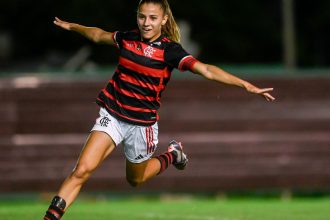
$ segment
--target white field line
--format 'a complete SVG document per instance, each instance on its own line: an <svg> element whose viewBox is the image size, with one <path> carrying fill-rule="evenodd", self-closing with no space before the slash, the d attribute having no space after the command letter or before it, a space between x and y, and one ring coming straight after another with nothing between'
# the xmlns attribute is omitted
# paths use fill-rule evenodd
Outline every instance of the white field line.
<svg viewBox="0 0 330 220"><path fill-rule="evenodd" d="M206 216L204 214L203 216L197 215L184 215L186 216L180 215L166 214L152 213L148 213L144 215L143 216L143 217L151 219L174 219L191 220L239 220L237 219L236 219L224 217Z"/></svg>

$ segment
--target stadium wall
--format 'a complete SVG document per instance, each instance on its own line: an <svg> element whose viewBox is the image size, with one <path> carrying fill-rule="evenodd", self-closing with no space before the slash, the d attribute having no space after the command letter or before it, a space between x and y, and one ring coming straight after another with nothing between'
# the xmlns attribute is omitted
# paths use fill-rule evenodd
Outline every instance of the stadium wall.
<svg viewBox="0 0 330 220"><path fill-rule="evenodd" d="M173 168L137 189L131 189L125 179L125 165L122 146L119 146L94 174L83 189L89 191L107 190L112 191L149 191L222 192L236 190L276 189L285 190L329 190L330 182L330 94L330 77L302 77L251 79L253 83L265 87L274 87L274 96L278 99L273 103L268 103L259 97L250 95L240 89L221 85L208 81L175 79L170 84L164 94L160 115L160 142L157 154L165 151L167 143L173 139L181 140L190 159L188 169L180 173ZM85 140L98 114L98 108L94 102L98 92L104 85L105 79L58 79L36 76L0 78L0 192L43 191L56 191L65 177L71 172Z"/></svg>

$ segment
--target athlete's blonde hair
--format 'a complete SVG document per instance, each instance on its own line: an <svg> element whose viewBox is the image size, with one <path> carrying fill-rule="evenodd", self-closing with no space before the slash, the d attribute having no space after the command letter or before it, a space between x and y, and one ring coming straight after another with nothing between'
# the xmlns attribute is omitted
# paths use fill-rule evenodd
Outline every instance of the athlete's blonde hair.
<svg viewBox="0 0 330 220"><path fill-rule="evenodd" d="M159 4L164 12L164 14L168 16L168 19L166 23L162 28L162 33L166 35L171 40L179 43L180 41L181 36L180 35L180 30L175 20L173 15L169 4L167 0L140 0L138 7L138 12L140 9L141 5L145 4L146 3L150 3Z"/></svg>

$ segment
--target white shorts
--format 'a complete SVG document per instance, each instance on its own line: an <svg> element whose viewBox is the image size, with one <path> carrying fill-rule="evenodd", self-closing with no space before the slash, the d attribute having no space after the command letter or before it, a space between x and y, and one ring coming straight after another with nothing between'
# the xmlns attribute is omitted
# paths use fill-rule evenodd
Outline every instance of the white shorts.
<svg viewBox="0 0 330 220"><path fill-rule="evenodd" d="M125 122L119 120L110 115L105 109L101 107L99 113L100 117L96 119L96 123L92 129L92 131L101 131L106 133L112 138L116 145L122 144L124 146L124 150L126 159L133 163L140 163L144 161L149 159L153 154L157 147L158 141L158 125L157 121L154 125L148 127L129 124Z"/></svg>

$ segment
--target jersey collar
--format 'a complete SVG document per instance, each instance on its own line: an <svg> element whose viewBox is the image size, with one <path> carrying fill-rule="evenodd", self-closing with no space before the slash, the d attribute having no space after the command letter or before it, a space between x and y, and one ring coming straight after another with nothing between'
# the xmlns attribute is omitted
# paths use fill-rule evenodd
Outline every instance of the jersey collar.
<svg viewBox="0 0 330 220"><path fill-rule="evenodd" d="M141 40L143 43L151 45L157 43L155 42L159 42L165 37L164 34L161 34L158 38L153 41L150 41L152 42L143 39Z"/></svg>

